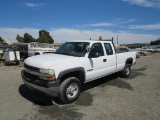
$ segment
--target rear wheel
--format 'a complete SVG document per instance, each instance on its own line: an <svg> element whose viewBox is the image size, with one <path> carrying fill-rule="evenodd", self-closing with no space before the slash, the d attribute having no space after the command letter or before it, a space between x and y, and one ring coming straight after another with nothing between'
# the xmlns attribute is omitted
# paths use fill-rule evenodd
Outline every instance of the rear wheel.
<svg viewBox="0 0 160 120"><path fill-rule="evenodd" d="M81 88L81 84L78 78L74 77L71 77L66 79L60 84L59 91L59 97L61 101L65 103L69 103L73 102L78 99L78 98L80 94Z"/></svg>
<svg viewBox="0 0 160 120"><path fill-rule="evenodd" d="M126 64L124 68L121 72L121 77L126 78L130 75L131 71L131 65L130 64Z"/></svg>

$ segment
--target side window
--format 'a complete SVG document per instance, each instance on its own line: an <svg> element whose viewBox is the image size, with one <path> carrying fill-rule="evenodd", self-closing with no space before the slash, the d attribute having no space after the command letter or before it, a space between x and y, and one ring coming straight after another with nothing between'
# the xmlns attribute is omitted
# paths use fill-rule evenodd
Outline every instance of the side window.
<svg viewBox="0 0 160 120"><path fill-rule="evenodd" d="M113 51L111 46L110 43L104 43L105 48L107 55L113 55Z"/></svg>
<svg viewBox="0 0 160 120"><path fill-rule="evenodd" d="M101 43L94 43L91 48L91 52L95 52L99 53L99 56L104 56L104 53L103 48Z"/></svg>

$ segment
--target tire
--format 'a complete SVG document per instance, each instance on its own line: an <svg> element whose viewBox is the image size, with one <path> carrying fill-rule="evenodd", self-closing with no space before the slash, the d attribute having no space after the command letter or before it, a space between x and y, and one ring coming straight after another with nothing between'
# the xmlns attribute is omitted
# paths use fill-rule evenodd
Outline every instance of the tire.
<svg viewBox="0 0 160 120"><path fill-rule="evenodd" d="M130 75L131 71L131 65L130 64L126 64L124 68L121 72L121 76L122 78L126 78Z"/></svg>
<svg viewBox="0 0 160 120"><path fill-rule="evenodd" d="M78 99L79 96L81 91L81 84L78 78L74 77L71 77L66 79L60 84L59 91L59 98L62 102L67 103L71 103Z"/></svg>

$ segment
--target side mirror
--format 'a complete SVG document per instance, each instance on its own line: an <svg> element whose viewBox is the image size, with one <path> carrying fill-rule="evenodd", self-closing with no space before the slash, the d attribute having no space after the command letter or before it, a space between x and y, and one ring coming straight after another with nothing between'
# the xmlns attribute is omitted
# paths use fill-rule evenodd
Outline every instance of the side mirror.
<svg viewBox="0 0 160 120"><path fill-rule="evenodd" d="M91 50L90 46L87 46L86 48L87 52L90 52L90 48Z"/></svg>
<svg viewBox="0 0 160 120"><path fill-rule="evenodd" d="M95 58L99 57L99 53L95 52L92 52L89 54L89 58Z"/></svg>

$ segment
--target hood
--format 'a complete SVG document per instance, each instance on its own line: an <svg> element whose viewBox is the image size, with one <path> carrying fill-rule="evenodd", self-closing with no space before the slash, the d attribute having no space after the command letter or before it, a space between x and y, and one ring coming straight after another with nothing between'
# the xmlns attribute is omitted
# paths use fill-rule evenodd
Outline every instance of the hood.
<svg viewBox="0 0 160 120"><path fill-rule="evenodd" d="M79 60L79 57L67 56L68 55L53 54L42 54L44 55L40 55L29 57L24 61L27 65L33 66L39 68L43 68L48 69L53 66L66 63L69 62L71 62Z"/></svg>

